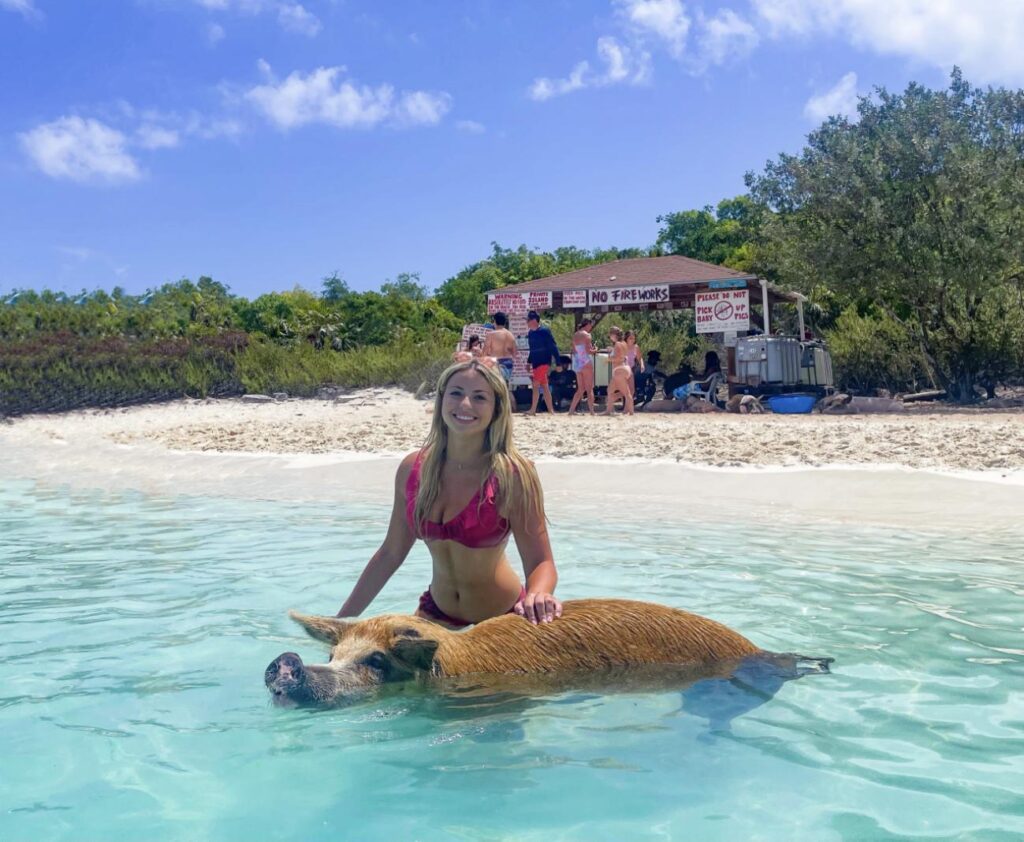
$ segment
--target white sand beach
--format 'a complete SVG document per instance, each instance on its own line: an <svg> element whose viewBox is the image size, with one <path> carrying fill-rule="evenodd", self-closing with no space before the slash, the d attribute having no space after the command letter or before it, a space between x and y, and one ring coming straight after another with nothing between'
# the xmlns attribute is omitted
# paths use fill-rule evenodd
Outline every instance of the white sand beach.
<svg viewBox="0 0 1024 842"><path fill-rule="evenodd" d="M746 516L942 526L986 524L995 528L1015 523L1024 507L1024 411L967 411L845 416L643 414L632 417L515 417L515 435L520 448L540 465L552 511L586 479L592 484L595 507L617 499L627 508L640 499L671 512L686 508L688 517L718 517L722 511L742 509ZM209 493L266 497L388 500L396 457L421 445L428 429L432 403L396 390L374 389L348 395L337 401L299 399L257 404L240 400L186 400L127 408L20 417L0 424L0 467L5 475L38 481L162 493Z"/></svg>

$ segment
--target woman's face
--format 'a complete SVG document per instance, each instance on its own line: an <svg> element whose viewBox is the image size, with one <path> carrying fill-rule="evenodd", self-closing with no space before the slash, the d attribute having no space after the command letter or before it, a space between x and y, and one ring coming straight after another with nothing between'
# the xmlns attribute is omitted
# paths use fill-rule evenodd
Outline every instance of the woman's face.
<svg viewBox="0 0 1024 842"><path fill-rule="evenodd" d="M627 335L625 340L627 344L631 346L636 344L635 336L631 335Z"/></svg>
<svg viewBox="0 0 1024 842"><path fill-rule="evenodd" d="M495 413L495 395L493 389L483 375L475 369L471 368L457 373L451 377L446 386L442 402L443 421L450 433L461 435L484 433L490 425Z"/></svg>

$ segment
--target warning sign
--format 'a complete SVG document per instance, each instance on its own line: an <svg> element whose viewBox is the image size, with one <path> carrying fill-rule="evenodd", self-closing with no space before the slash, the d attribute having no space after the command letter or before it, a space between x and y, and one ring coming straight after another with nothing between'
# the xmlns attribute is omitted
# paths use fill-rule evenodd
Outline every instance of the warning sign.
<svg viewBox="0 0 1024 842"><path fill-rule="evenodd" d="M552 292L531 292L527 293L515 292L501 292L488 295L487 308L488 314L493 314L500 311L510 315L524 315L531 310L543 311L552 309Z"/></svg>
<svg viewBox="0 0 1024 842"><path fill-rule="evenodd" d="M749 291L745 289L698 292L695 296L695 320L697 333L744 331L749 330Z"/></svg>

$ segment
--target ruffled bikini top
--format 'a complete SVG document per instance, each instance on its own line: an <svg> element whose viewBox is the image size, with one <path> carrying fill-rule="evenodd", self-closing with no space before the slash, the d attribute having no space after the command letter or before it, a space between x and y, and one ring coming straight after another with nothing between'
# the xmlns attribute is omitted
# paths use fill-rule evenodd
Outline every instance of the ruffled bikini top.
<svg viewBox="0 0 1024 842"><path fill-rule="evenodd" d="M491 473L481 490L477 491L464 509L447 522L441 523L424 520L421 533L415 522L415 507L420 478L422 455L415 460L406 485L406 514L409 525L413 532L426 541L451 540L470 548L492 547L502 543L510 533L509 521L500 516L496 499L498 488L497 478Z"/></svg>

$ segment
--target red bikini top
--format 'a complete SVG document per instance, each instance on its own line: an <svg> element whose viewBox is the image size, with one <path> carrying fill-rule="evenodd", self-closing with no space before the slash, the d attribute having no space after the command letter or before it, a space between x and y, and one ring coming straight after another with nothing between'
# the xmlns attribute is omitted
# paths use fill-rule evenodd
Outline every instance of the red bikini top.
<svg viewBox="0 0 1024 842"><path fill-rule="evenodd" d="M407 520L413 532L426 541L451 540L470 548L492 547L502 543L509 536L510 528L508 521L499 514L496 497L498 486L496 478L492 473L485 482L482 492L478 490L463 510L446 523L440 523L424 520L421 535L415 522L415 508L420 476L422 456L418 456L414 463L406 485L406 510Z"/></svg>

